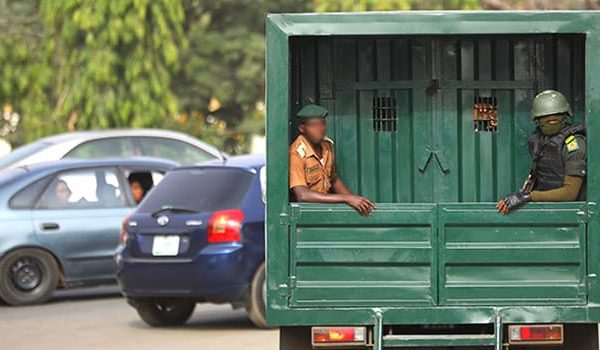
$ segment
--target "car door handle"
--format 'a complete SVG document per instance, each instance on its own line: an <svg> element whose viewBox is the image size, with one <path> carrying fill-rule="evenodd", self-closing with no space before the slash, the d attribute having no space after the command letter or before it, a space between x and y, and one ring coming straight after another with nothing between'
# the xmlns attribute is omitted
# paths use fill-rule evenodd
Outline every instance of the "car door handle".
<svg viewBox="0 0 600 350"><path fill-rule="evenodd" d="M59 224L55 223L42 223L41 225L41 229L44 230L57 230L60 228Z"/></svg>

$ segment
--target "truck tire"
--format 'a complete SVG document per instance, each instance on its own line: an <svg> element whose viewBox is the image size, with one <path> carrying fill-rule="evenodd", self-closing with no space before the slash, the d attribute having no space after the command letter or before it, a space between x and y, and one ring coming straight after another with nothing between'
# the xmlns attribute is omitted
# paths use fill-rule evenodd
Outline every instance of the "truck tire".
<svg viewBox="0 0 600 350"><path fill-rule="evenodd" d="M266 321L265 302L266 304L266 290L265 269L265 265L263 262L254 274L250 288L249 296L247 301L246 308L249 318L256 327L261 328L269 328Z"/></svg>
<svg viewBox="0 0 600 350"><path fill-rule="evenodd" d="M134 303L138 314L143 321L149 325L155 327L168 327L177 326L185 324L192 314L195 308L196 303L192 301L181 299L153 298L151 299L137 299Z"/></svg>
<svg viewBox="0 0 600 350"><path fill-rule="evenodd" d="M42 303L51 298L58 284L60 272L58 264L51 254L42 250L33 248L24 248L8 253L0 262L0 298L10 305L26 305Z"/></svg>

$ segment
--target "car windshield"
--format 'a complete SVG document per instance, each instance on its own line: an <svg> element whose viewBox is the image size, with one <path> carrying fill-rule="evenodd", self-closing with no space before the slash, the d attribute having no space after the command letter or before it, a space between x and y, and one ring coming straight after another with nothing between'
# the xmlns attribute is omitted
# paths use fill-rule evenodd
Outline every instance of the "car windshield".
<svg viewBox="0 0 600 350"><path fill-rule="evenodd" d="M183 212L204 212L236 208L240 207L250 186L254 174L241 169L231 168L189 168L171 171L167 174L157 187L152 190L141 203L137 210L141 213L156 213L166 210L171 210Z"/></svg>
<svg viewBox="0 0 600 350"><path fill-rule="evenodd" d="M44 142L35 142L17 148L13 151L5 156L0 158L0 169L4 169L36 153L49 145L48 143Z"/></svg>

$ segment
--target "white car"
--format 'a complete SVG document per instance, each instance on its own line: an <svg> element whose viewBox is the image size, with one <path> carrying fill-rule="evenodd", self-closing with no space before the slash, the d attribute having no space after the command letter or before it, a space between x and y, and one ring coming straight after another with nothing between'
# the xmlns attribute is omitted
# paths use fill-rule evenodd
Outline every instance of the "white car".
<svg viewBox="0 0 600 350"><path fill-rule="evenodd" d="M92 159L101 158L144 156L168 159L184 165L217 159L225 159L227 156L216 148L191 136L178 132L156 129L128 129L118 130L71 132L43 138L35 142L20 147L0 159L0 169L7 169L42 162L70 158Z"/></svg>

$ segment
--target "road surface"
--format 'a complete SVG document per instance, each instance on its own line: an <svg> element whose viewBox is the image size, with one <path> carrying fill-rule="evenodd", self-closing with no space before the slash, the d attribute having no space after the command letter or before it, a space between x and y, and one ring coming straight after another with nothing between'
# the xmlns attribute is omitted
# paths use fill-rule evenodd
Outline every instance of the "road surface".
<svg viewBox="0 0 600 350"><path fill-rule="evenodd" d="M234 310L228 305L199 304L194 314L187 324L181 327L165 329L151 328L141 321L136 312L119 296L117 287L101 287L89 289L57 292L54 298L47 304L23 307L10 307L0 303L0 350L19 350L82 349L86 350L99 349L142 349L146 350L159 349L178 350L182 349L223 350L277 350L278 330L260 330L255 328L247 318L244 310Z"/></svg>

